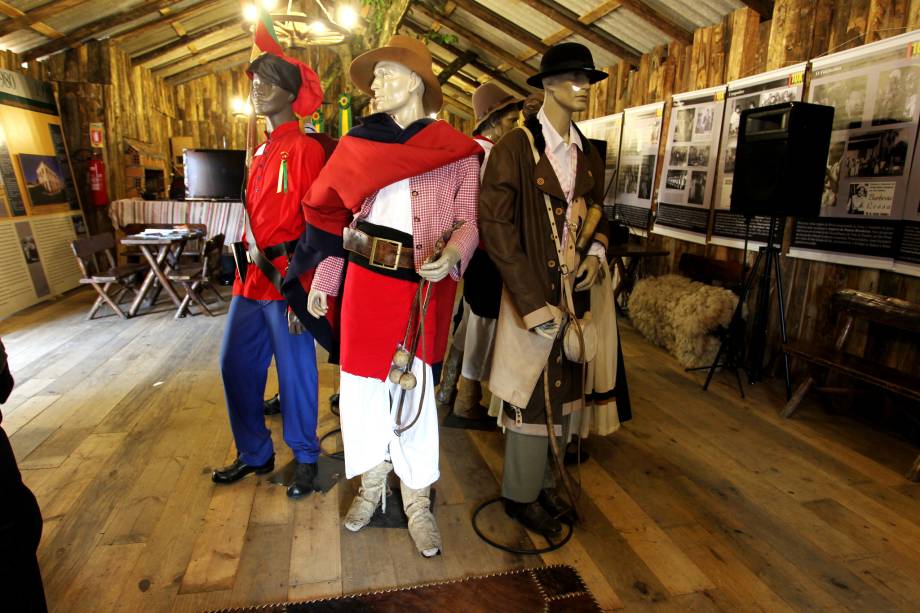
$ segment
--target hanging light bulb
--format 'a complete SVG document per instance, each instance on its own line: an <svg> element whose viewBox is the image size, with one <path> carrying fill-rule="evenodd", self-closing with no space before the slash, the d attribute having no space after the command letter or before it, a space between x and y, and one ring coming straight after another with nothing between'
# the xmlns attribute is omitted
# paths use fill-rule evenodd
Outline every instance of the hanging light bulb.
<svg viewBox="0 0 920 613"><path fill-rule="evenodd" d="M248 3L243 6L243 17L245 21L255 23L259 18L259 10L256 4Z"/></svg>
<svg viewBox="0 0 920 613"><path fill-rule="evenodd" d="M339 25L347 30L352 30L358 23L359 16L355 8L351 5L347 4L343 4L338 7L336 11L336 20Z"/></svg>
<svg viewBox="0 0 920 613"><path fill-rule="evenodd" d="M270 11L274 10L277 6L277 0L261 0L261 4L266 11Z"/></svg>

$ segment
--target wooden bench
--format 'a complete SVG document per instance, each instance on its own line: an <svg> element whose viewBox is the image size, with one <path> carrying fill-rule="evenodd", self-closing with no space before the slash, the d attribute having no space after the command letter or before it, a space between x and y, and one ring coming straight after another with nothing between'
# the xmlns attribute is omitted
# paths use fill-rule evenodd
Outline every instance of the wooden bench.
<svg viewBox="0 0 920 613"><path fill-rule="evenodd" d="M788 343L784 348L787 355L805 360L812 366L825 372L833 370L852 378L915 401L920 401L920 377L881 364L868 358L860 357L844 351L844 347L856 320L863 320L875 325L895 330L915 339L920 335L920 305L903 300L851 289L844 289L835 293L832 301L834 309L841 315L833 347L801 342ZM811 389L839 392L848 390L815 387L816 377L809 375L800 385L782 411L782 416L788 418L796 411L807 392ZM920 480L920 455L906 476L912 480Z"/></svg>

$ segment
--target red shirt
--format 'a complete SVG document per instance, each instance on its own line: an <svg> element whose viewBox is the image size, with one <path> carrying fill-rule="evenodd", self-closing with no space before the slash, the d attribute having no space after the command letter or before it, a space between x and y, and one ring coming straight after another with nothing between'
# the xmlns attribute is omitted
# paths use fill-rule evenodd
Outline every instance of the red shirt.
<svg viewBox="0 0 920 613"><path fill-rule="evenodd" d="M301 132L297 121L289 121L277 127L267 135L267 141L256 149L249 171L246 196L246 207L250 218L253 235L262 249L299 238L304 230L304 218L301 203L312 182L319 173L325 161L325 154L321 145ZM245 284L237 277L234 283L233 294L256 300L283 300L281 295L255 264L249 263ZM279 175L282 159L287 159L287 191L278 192ZM283 277L288 265L287 257L282 255L272 261ZM304 279L307 290L310 279Z"/></svg>

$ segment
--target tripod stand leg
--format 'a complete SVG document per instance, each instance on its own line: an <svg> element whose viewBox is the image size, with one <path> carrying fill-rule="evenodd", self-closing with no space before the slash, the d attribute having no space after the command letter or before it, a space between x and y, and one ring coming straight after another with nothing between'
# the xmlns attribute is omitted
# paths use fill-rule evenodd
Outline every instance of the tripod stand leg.
<svg viewBox="0 0 920 613"><path fill-rule="evenodd" d="M785 386L787 402L792 398L792 390L789 361L789 357L785 350L785 346L787 342L786 324L783 283L782 278L782 273L779 255L777 254L773 259L775 267L776 281L776 290L779 312L784 368Z"/></svg>
<svg viewBox="0 0 920 613"><path fill-rule="evenodd" d="M735 367L734 372L738 386L739 392L742 399L746 398L741 377L739 369Z"/></svg>
<svg viewBox="0 0 920 613"><path fill-rule="evenodd" d="M726 342L727 341L723 340L712 364L710 365L706 380L702 388L704 391L708 390L708 387L714 375L715 371L720 365L720 359L724 352L726 347Z"/></svg>

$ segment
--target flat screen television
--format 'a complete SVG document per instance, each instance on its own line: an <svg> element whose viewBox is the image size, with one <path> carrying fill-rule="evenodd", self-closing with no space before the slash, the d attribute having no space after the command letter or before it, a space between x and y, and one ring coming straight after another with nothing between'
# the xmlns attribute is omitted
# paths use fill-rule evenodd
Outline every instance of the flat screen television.
<svg viewBox="0 0 920 613"><path fill-rule="evenodd" d="M186 200L240 200L245 178L245 162L246 152L242 150L210 149L186 149L183 154L185 189Z"/></svg>

